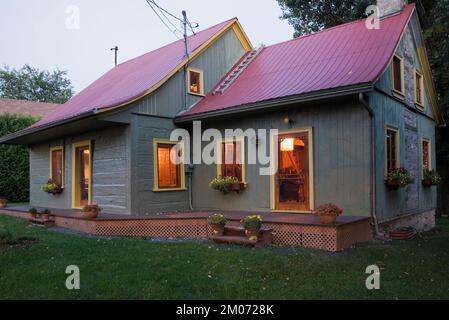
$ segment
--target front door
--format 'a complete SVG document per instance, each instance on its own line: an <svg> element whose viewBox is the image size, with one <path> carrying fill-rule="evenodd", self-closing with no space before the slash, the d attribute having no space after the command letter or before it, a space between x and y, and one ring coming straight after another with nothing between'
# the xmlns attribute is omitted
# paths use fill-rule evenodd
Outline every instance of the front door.
<svg viewBox="0 0 449 320"><path fill-rule="evenodd" d="M310 203L309 170L309 136L308 132L299 132L279 135L277 144L278 160L278 170L275 176L275 210L288 211L311 211Z"/></svg>
<svg viewBox="0 0 449 320"><path fill-rule="evenodd" d="M91 193L91 152L90 143L80 143L74 145L73 150L74 155L73 156L74 163L73 168L73 181L72 185L74 189L73 192L73 207L78 208L82 207L91 203L90 201Z"/></svg>

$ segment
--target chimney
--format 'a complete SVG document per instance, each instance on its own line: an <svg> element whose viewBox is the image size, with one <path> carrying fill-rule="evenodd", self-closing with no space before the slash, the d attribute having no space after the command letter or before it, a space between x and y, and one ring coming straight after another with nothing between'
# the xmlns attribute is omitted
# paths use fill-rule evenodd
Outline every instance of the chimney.
<svg viewBox="0 0 449 320"><path fill-rule="evenodd" d="M408 2L407 0L377 0L377 5L379 9L380 18L381 18L395 14L399 13L403 11Z"/></svg>

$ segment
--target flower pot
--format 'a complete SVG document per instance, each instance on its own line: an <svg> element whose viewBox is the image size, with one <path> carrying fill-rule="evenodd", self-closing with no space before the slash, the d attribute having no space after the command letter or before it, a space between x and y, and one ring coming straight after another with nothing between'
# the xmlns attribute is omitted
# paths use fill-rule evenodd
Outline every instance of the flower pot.
<svg viewBox="0 0 449 320"><path fill-rule="evenodd" d="M222 224L210 224L210 225L212 229L214 237L215 236L222 236L224 233L224 227L226 227Z"/></svg>
<svg viewBox="0 0 449 320"><path fill-rule="evenodd" d="M30 213L31 218L36 219L37 217L37 213Z"/></svg>
<svg viewBox="0 0 449 320"><path fill-rule="evenodd" d="M48 221L50 216L49 214L41 214L41 219L45 221Z"/></svg>
<svg viewBox="0 0 449 320"><path fill-rule="evenodd" d="M3 198L0 198L0 208L5 208L7 205L7 199Z"/></svg>
<svg viewBox="0 0 449 320"><path fill-rule="evenodd" d="M85 211L83 212L84 216L88 219L95 219L98 215L98 211L91 210L89 211Z"/></svg>
<svg viewBox="0 0 449 320"><path fill-rule="evenodd" d="M390 183L386 183L386 187L387 186L389 190L398 190L401 186L399 182L388 182Z"/></svg>
<svg viewBox="0 0 449 320"><path fill-rule="evenodd" d="M246 235L249 240L253 241L257 241L258 239L259 230L255 231L256 230L252 230L246 229L245 232Z"/></svg>
<svg viewBox="0 0 449 320"><path fill-rule="evenodd" d="M334 224L336 221L336 216L334 215L321 215L320 218L320 222L323 224Z"/></svg>
<svg viewBox="0 0 449 320"><path fill-rule="evenodd" d="M423 187L425 188L429 188L435 185L430 179L423 179L422 182Z"/></svg>
<svg viewBox="0 0 449 320"><path fill-rule="evenodd" d="M238 193L244 189L244 183L235 183L230 186L230 190L235 192Z"/></svg>

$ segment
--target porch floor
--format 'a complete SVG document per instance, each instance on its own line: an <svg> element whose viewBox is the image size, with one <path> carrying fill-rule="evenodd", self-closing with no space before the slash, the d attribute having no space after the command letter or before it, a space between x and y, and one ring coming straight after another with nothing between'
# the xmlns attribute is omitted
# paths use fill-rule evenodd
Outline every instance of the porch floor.
<svg viewBox="0 0 449 320"><path fill-rule="evenodd" d="M102 213L95 219L91 220L85 218L79 210L61 209L50 209L56 225L70 229L95 235L108 236L179 238L209 238L213 233L207 222L207 217L214 213L219 212L225 215L229 225L239 225L241 219L251 213L238 211L200 211L170 212L140 216L136 216ZM320 223L318 217L308 214L276 213L264 212L259 214L263 220L263 226L274 230L273 239L274 244L289 246L300 246L321 249L331 251L340 251L357 243L372 240L372 233L369 217L345 216L338 217L336 223L332 225L324 225ZM0 213L23 218L28 218L28 212L29 206L21 206L12 208L0 209Z"/></svg>

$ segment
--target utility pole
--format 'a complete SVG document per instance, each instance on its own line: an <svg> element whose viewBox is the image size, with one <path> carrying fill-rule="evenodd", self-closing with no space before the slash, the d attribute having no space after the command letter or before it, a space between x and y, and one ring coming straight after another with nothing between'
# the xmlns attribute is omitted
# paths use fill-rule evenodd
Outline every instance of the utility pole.
<svg viewBox="0 0 449 320"><path fill-rule="evenodd" d="M119 50L118 46L116 46L112 48L109 50L114 51L114 58L115 66L117 66L117 62L118 50Z"/></svg>
<svg viewBox="0 0 449 320"><path fill-rule="evenodd" d="M184 110L187 110L188 102L187 104L188 96L188 85L189 87L188 78L188 72L187 74L188 69L189 57L188 44L187 29L187 25L188 21L187 18L187 14L185 10L182 11L183 20L182 24L183 24L184 35L185 53L184 58L188 60L187 61L184 67L185 84L184 88L185 92L184 103Z"/></svg>

